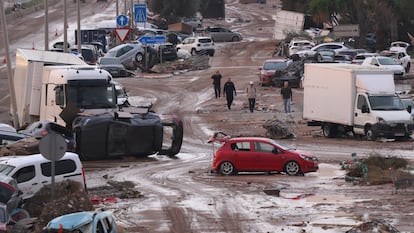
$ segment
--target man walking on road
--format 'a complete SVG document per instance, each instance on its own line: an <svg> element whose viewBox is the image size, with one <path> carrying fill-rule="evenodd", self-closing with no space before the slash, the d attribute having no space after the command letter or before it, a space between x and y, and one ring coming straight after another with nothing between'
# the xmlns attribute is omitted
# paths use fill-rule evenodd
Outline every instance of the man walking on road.
<svg viewBox="0 0 414 233"><path fill-rule="evenodd" d="M291 112L291 108L290 106L292 99L292 91L290 86L289 88L289 84L286 80L284 83L284 85L281 89L281 93L283 100L285 113L289 113Z"/></svg>
<svg viewBox="0 0 414 233"><path fill-rule="evenodd" d="M231 78L228 78L228 80L224 85L223 91L223 95L226 97L228 110L231 110L231 106L235 95L236 96L237 95L234 83L231 80ZM234 97L233 95L234 93Z"/></svg>
<svg viewBox="0 0 414 233"><path fill-rule="evenodd" d="M250 112L253 112L255 107L255 102L257 91L253 81L250 81L250 82L246 89L247 97L248 98L249 108Z"/></svg>
<svg viewBox="0 0 414 233"><path fill-rule="evenodd" d="M213 79L213 84L215 95L215 99L220 98L221 88L221 80L222 76L219 71L218 69L214 75L212 75L211 79Z"/></svg>

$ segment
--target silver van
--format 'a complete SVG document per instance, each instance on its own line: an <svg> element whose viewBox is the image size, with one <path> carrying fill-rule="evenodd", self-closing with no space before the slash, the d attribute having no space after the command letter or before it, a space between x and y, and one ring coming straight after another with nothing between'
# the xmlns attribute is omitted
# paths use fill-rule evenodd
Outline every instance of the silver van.
<svg viewBox="0 0 414 233"><path fill-rule="evenodd" d="M3 174L13 178L17 181L18 188L23 194L23 200L29 199L45 185L51 184L51 162L45 158L40 154L34 154L36 155L14 156L5 156L0 158L0 174ZM67 151L64 156L59 160L55 162L55 182L57 183L66 180L71 180L79 182L84 186L86 191L86 186L84 170L78 155Z"/></svg>

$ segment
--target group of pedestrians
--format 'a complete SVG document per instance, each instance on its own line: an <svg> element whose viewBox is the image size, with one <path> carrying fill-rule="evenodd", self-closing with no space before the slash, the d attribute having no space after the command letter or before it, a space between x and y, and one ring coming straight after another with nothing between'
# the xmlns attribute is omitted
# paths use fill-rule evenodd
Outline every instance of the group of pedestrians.
<svg viewBox="0 0 414 233"><path fill-rule="evenodd" d="M230 77L225 83L223 87L223 96L226 97L228 111L232 109L231 108L234 98L237 94L235 86ZM281 89L280 93L283 99L284 109L285 113L290 113L291 111L292 91L287 81L285 81ZM246 94L248 99L249 111L253 113L255 106L256 99L257 93L257 88L251 80L246 88ZM212 75L211 79L213 79L213 84L215 96L216 99L221 97L221 82L222 76L218 69L215 74Z"/></svg>

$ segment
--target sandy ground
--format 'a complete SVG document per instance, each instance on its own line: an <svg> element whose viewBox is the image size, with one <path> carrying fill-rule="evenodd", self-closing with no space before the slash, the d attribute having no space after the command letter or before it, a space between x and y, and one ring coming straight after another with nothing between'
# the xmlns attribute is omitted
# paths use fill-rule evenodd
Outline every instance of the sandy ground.
<svg viewBox="0 0 414 233"><path fill-rule="evenodd" d="M249 81L258 81L258 68L264 60L271 57L275 46L272 40L273 18L278 1L268 0L266 4L240 4L235 0L228 0L226 6L226 20L205 20L205 25L220 25L227 26L243 34L243 41L235 43L216 43L216 55L209 60L210 69L186 72L166 78L144 76L116 79L126 86L132 102L145 100L153 103L155 112L166 118L173 114L179 115L184 120L185 136L182 150L174 159L155 155L145 159L127 158L115 161L103 161L85 162L88 186L93 194L109 196L94 190L104 186L108 179L119 181L132 181L143 196L139 198L118 199L117 203L105 202L100 205L113 211L119 224L131 232L325 232L344 232L366 220L380 218L395 226L402 232L414 232L412 220L414 213L414 189L402 190L396 195L391 184L371 186L353 184L345 181L339 165L340 160L350 159L353 152L363 157L373 153L400 156L413 160L413 142L374 142L352 139L327 139L322 137L318 128L307 127L301 116L303 89L294 89L293 113L289 115L283 114L280 88L260 87L256 112L250 113L247 108L247 100L244 90ZM301 177L291 177L283 175L245 174L227 177L210 174L212 155L217 145L206 144L207 139L216 131L224 131L234 136L247 135L264 135L263 123L269 119L279 119L291 127L296 136L294 139L284 139L279 142L295 147L312 151L320 160L320 171ZM32 47L30 37L41 38L42 19L33 16L31 21L20 19L9 27L12 47ZM231 111L227 111L225 98L215 99L210 77L216 70L220 70L225 80L230 76L234 82L238 93ZM3 64L0 89L0 115L3 123L8 120L8 107L7 82ZM85 17L98 7L97 3L84 4L82 12L86 22L92 23L95 19ZM266 189L281 189L279 197L266 194ZM50 17L57 23L61 16L57 14ZM76 14L72 12L72 22Z"/></svg>

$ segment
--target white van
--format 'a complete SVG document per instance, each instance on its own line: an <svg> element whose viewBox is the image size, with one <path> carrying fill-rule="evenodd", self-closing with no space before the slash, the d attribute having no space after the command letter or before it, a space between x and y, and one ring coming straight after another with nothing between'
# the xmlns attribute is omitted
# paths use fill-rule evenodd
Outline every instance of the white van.
<svg viewBox="0 0 414 233"><path fill-rule="evenodd" d="M23 192L23 201L30 198L45 185L51 184L51 161L47 160L40 154L34 154L36 155L16 156L6 156L0 158L0 173L14 178L17 181L19 190ZM79 182L86 188L84 170L78 155L67 151L64 156L60 160L55 162L55 183L57 183L67 179Z"/></svg>

